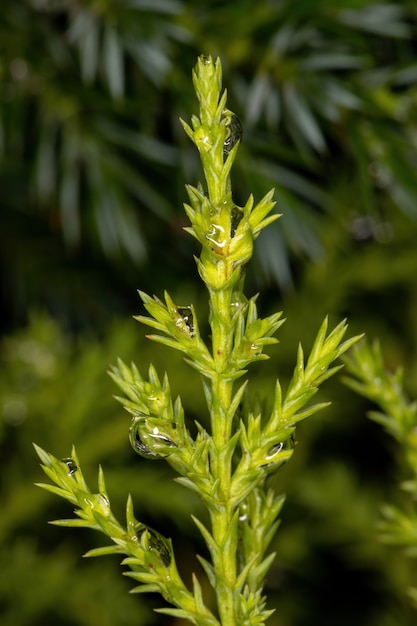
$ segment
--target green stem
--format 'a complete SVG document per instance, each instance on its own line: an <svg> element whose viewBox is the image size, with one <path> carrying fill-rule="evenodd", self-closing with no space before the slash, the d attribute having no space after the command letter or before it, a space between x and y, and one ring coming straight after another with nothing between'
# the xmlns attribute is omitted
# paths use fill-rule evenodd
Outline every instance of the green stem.
<svg viewBox="0 0 417 626"><path fill-rule="evenodd" d="M233 512L229 506L226 505L219 510L213 510L211 513L211 518L213 537L219 549L218 554L213 556L213 563L216 573L216 590L217 602L221 625L224 626L236 626L235 594L236 584L236 546L235 542L229 540L230 536L230 528L233 521Z"/></svg>
<svg viewBox="0 0 417 626"><path fill-rule="evenodd" d="M233 391L233 380L230 369L230 358L233 350L234 332L231 310L232 292L230 281L234 267L226 245L221 258L217 257L214 266L216 288L212 288L207 284L210 296L210 323L212 335L212 346L215 374L212 381L211 423L212 445L210 460L210 469L214 482L218 485L216 505L210 507L212 534L216 548L212 548L212 559L215 572L218 609L222 626L236 626L237 621L236 602L237 539L236 516L231 502L232 462L230 444L233 417L229 412ZM200 115L201 125L194 135L200 154L207 184L208 198L223 230L230 229L230 216L223 225L221 212L230 190L230 178L224 165L224 154L225 126L221 122L220 110L225 106L226 96L221 97L221 67L219 63L200 57L194 73L195 86L200 102Z"/></svg>
<svg viewBox="0 0 417 626"><path fill-rule="evenodd" d="M224 371L231 353L232 343L232 338L230 334L231 327L230 312L232 293L232 289L223 288L222 290L210 290L210 321L212 332L212 338L213 356L216 366L216 371L220 373ZM223 280L227 280L228 276L227 267L225 267ZM225 266L228 264L222 262Z"/></svg>
<svg viewBox="0 0 417 626"><path fill-rule="evenodd" d="M233 382L226 373L233 345L232 323L230 314L232 293L231 289L223 289L218 291L211 291L210 298L212 340L213 358L217 375L213 381L213 402L211 419L213 441L216 449L220 452L229 441L231 433L231 418L228 414L228 408L232 399Z"/></svg>
<svg viewBox="0 0 417 626"><path fill-rule="evenodd" d="M230 310L232 292L229 288L211 292L211 319L213 354L217 375L213 381L212 390L212 409L211 420L213 443L213 452L211 460L211 469L214 479L219 481L218 498L218 506L211 510L212 535L218 550L212 557L218 583L216 589L218 608L222 626L236 626L235 598L236 578L236 542L230 538L235 537L236 533L231 533L234 511L230 504L230 494L232 471L231 455L228 449L231 434L232 418L228 410L232 398L233 382L225 372L229 365L229 360L233 344L232 324Z"/></svg>
<svg viewBox="0 0 417 626"><path fill-rule="evenodd" d="M222 181L221 173L223 168L223 154L221 148L216 153L214 151L207 154L203 153L200 153L206 179L209 199L213 206L219 207L227 194L228 188L230 185L230 178L228 177Z"/></svg>

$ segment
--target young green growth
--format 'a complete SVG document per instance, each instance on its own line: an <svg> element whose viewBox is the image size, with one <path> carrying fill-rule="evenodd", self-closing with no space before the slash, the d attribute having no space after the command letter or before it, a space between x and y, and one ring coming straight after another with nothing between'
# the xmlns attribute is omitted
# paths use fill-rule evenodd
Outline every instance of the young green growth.
<svg viewBox="0 0 417 626"><path fill-rule="evenodd" d="M114 546L91 551L89 556L120 552L128 556L123 562L131 568L129 575L142 584L134 591L158 591L174 607L163 609L164 613L187 619L195 625L248 626L264 624L272 611L265 608L264 579L275 555L267 551L279 524L277 519L285 498L266 488L266 479L293 455L296 423L324 407L326 403L308 405L321 383L340 368L332 363L358 339L343 340L347 325L343 321L328 335L327 320L323 322L307 362L300 345L293 377L284 395L277 380L272 410L268 416L258 413L239 414L248 381L239 382L251 364L268 357L264 348L278 342L274 335L283 323L280 312L264 318L259 317L255 297L247 299L243 293L244 267L252 255L254 242L262 230L280 216L273 211L273 190L257 203L251 195L243 207L237 206L233 199L230 175L242 135L240 120L226 106L226 91L222 91L222 73L220 61L201 55L193 72L193 81L200 107L199 116L192 115L191 124L181 121L185 131L197 148L202 162L206 186L187 186L189 202L184 208L191 224L186 230L201 244L201 253L196 262L199 274L208 291L210 336L209 343L200 335L198 314L192 304L176 303L167 292L163 300L139 292L148 316L137 316L138 320L156 331L149 338L184 353L186 362L201 374L210 426L207 430L199 424L197 436L191 437L180 398L173 400L167 375L161 380L152 364L145 379L135 365L127 366L120 359L110 374L124 395L118 399L132 416L129 434L133 450L150 461L164 459L179 475L178 482L199 494L209 513L209 525L193 518L207 545L210 559L198 557L214 590L217 606L208 608L202 595L199 581L194 575L192 591L187 590L178 574L171 541L134 519L130 498L127 507L127 525L123 528L113 516L101 472L98 493L92 495L85 484L74 451L70 459L59 460L38 449L45 471L57 486L42 486L76 504L78 520L61 520L60 525L83 525L102 531L112 539Z"/></svg>
<svg viewBox="0 0 417 626"><path fill-rule="evenodd" d="M386 370L379 343L375 341L371 346L366 342L360 342L349 356L344 358L349 376L344 377L344 382L353 390L375 403L379 409L370 411L368 415L374 421L378 423L396 440L402 451L402 458L406 460L411 475L409 479L401 483L400 487L403 491L405 502L401 507L391 504L383 504L382 515L379 524L380 537L383 542L389 545L401 546L409 557L417 557L417 507L416 503L417 489L417 402L409 400L404 390L403 379L403 371L401 367L392 373ZM415 583L407 590L415 607L417 607L417 587Z"/></svg>

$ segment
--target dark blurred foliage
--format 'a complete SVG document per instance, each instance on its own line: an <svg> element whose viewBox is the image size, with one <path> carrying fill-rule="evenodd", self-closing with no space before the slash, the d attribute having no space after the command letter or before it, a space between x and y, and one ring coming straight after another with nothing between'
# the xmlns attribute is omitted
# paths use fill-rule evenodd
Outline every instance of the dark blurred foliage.
<svg viewBox="0 0 417 626"><path fill-rule="evenodd" d="M375 2L368 0L239 0L232 2L193 0L3 0L0 13L0 282L1 325L0 370L1 538L0 623L12 626L91 626L173 623L151 614L159 599L128 596L129 586L115 560L82 561L81 554L102 541L91 534L47 527L46 520L72 515L69 507L34 488L33 481L43 480L30 447L33 440L56 455L67 456L74 442L91 483L99 463L103 464L116 512L122 517L126 494L132 491L138 517L173 537L186 579L198 565L192 554L204 550L189 515L200 510L200 502L174 483L168 467L135 459L127 441L128 421L111 397L115 390L105 371L117 356L135 360L144 374L151 360L160 372L167 369L174 392L181 394L190 419L205 419L199 379L192 385L180 358L144 340L145 331L128 318L140 311L136 288L160 295L166 287L180 303L194 302L203 317L207 309L191 255L199 252L184 230L184 183L196 184L201 175L197 155L177 120L197 112L190 71L201 53L221 56L230 107L242 120L244 135L234 174L236 202L243 204L251 191L258 198L274 186L282 218L261 236L247 276L247 293L260 291L259 306L265 314L282 308L287 318L270 361L253 370L251 389L268 399L277 373L285 381L291 375L298 339L307 350L325 313L335 322L347 315L352 333L365 331L370 338L380 337L388 366L405 365L407 392L417 398L417 7L415 1ZM268 582L270 605L278 607L270 626L412 626L417 618L404 593L417 569L399 551L380 546L374 530L381 501L399 497L395 485L408 474L398 450L378 426L364 419L369 406L337 382L326 384L322 399L332 399L332 407L300 427L294 460L273 481L277 489L289 493L276 543L277 560Z"/></svg>

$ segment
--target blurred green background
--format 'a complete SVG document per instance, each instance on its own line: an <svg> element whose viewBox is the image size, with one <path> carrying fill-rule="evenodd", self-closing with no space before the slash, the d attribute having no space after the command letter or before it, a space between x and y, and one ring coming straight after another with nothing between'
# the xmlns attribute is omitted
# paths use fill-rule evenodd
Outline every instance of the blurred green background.
<svg viewBox="0 0 417 626"><path fill-rule="evenodd" d="M376 2L369 0L211 0L2 0L0 15L0 285L1 314L0 373L0 621L3 626L113 626L181 624L151 612L161 599L127 594L132 584L122 577L118 559L82 560L82 553L107 541L93 533L46 526L47 520L72 516L71 507L32 485L43 478L30 442L34 441L58 457L67 457L74 442L91 486L95 485L98 463L103 465L115 511L122 518L127 492L132 492L138 518L172 537L185 579L200 568L193 554L205 550L189 515L200 511L200 500L174 482L168 466L143 461L133 453L127 439L129 419L111 396L117 391L105 371L117 358L134 359L144 374L151 360L160 373L167 369L174 394L180 393L191 421L205 415L199 382L177 354L150 343L132 315L142 313L136 288L159 295L166 288L180 304L194 303L203 316L207 308L192 256L199 251L184 230L185 182L196 184L201 175L197 153L177 121L198 111L190 74L199 53L221 56L229 106L242 120L244 136L234 172L235 201L242 205L251 191L258 199L273 186L282 218L261 236L247 274L247 294L258 292L261 314L283 309L287 319L269 361L252 370L252 389L268 398L277 375L285 382L292 372L298 340L308 349L323 317L328 314L333 325L347 315L351 334L365 331L370 338L380 337L388 367L404 364L407 393L417 398L417 8L415 0ZM333 406L299 427L295 457L273 480L275 489L288 495L275 545L277 557L267 582L269 606L277 608L270 626L412 626L417 619L404 591L417 577L416 565L397 550L380 545L375 529L382 501L401 501L395 486L408 475L398 447L364 415L370 406L336 380L326 384L320 395Z"/></svg>

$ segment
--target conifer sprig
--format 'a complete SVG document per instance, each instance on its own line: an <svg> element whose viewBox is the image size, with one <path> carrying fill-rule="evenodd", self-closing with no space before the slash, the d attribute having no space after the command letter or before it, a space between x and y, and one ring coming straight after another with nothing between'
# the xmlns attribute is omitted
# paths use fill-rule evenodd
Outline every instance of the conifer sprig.
<svg viewBox="0 0 417 626"><path fill-rule="evenodd" d="M381 516L378 526L381 540L386 544L402 547L410 557L417 558L417 401L408 398L404 388L402 367L392 373L386 368L379 343L370 344L365 341L355 346L350 355L344 358L348 375L343 378L344 382L357 393L371 400L379 410L373 409L367 414L371 419L381 425L397 442L408 465L409 477L399 485L403 493L404 504L400 506L388 503L383 504L381 508ZM417 608L417 587L414 581L408 590L413 603Z"/></svg>
<svg viewBox="0 0 417 626"><path fill-rule="evenodd" d="M60 460L37 448L44 470L55 485L40 485L76 505L76 520L60 520L59 525L87 526L108 534L115 545L90 551L88 557L117 552L126 555L123 563L131 568L128 575L141 584L134 591L157 591L173 606L160 611L201 626L261 626L273 612L266 608L263 585L275 554L268 551L279 524L278 516L285 499L266 487L266 479L293 455L295 426L299 421L325 407L327 403L309 404L320 384L340 369L332 363L358 339L343 340L347 327L344 321L328 334L327 319L323 322L307 361L300 345L293 377L285 394L277 380L271 415L241 412L244 395L248 393L247 380L237 383L247 372L252 363L268 358L263 350L278 342L274 335L284 322L280 312L261 318L258 313L256 297L246 298L243 291L245 266L252 256L254 242L262 230L280 216L274 210L273 190L256 204L251 195L242 208L234 203L230 175L242 135L240 120L226 106L227 94L222 89L221 60L200 56L193 72L193 81L200 107L199 115L192 115L191 124L181 121L185 131L197 148L202 162L206 186L187 186L189 203L184 206L191 225L185 229L201 244L201 252L196 261L199 274L208 292L210 337L201 337L198 313L193 304L176 303L167 292L163 300L139 292L148 315L135 318L155 331L149 338L183 353L188 364L200 373L207 406L207 429L199 424L196 436L191 436L180 397L173 399L167 374L161 380L152 364L145 378L135 365L128 366L119 360L109 373L124 395L117 398L131 415L129 438L134 451L148 460L166 460L178 474L178 482L199 494L208 511L208 523L193 517L208 549L209 558L198 557L214 591L216 607L207 607L197 577L193 576L193 591L187 590L177 572L171 541L135 519L130 498L127 505L126 526L121 526L112 513L101 470L98 492L94 494L87 488L74 450L68 459Z"/></svg>

